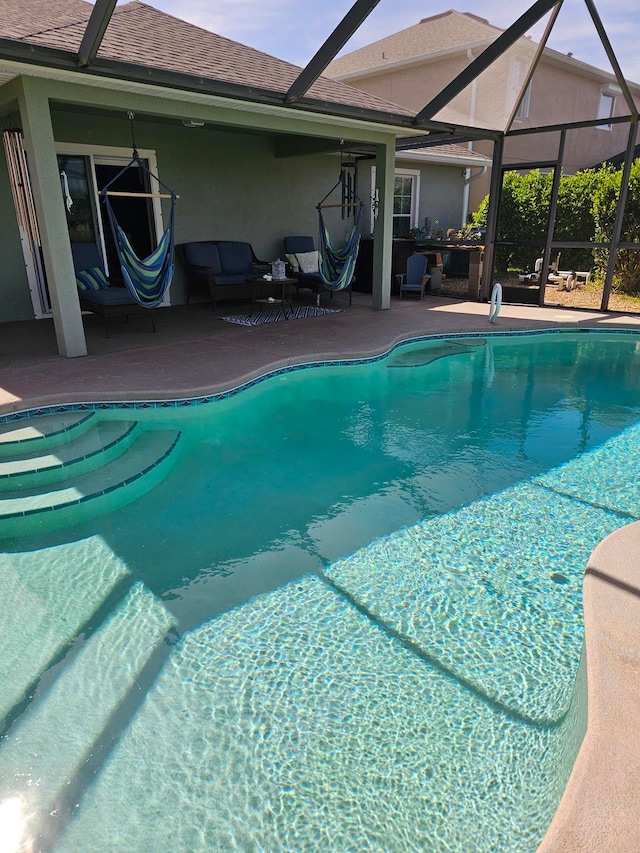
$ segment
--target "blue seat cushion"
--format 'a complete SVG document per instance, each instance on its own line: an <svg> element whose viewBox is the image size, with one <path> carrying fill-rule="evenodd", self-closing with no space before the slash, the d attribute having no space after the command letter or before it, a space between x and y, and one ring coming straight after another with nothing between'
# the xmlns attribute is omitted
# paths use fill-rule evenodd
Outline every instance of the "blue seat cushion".
<svg viewBox="0 0 640 853"><path fill-rule="evenodd" d="M308 282L323 283L323 280L319 272L314 272L310 273L298 272L298 278L301 283Z"/></svg>
<svg viewBox="0 0 640 853"><path fill-rule="evenodd" d="M252 252L250 244L246 242L228 241L220 241L217 243L220 260L221 272L226 276L232 275L243 276L250 275L253 271L253 261ZM221 283L217 278L218 283Z"/></svg>
<svg viewBox="0 0 640 853"><path fill-rule="evenodd" d="M184 244L184 254L187 261L191 264L210 268L215 276L219 275L222 270L218 246L215 242L209 241L201 241L199 242L192 242Z"/></svg>
<svg viewBox="0 0 640 853"><path fill-rule="evenodd" d="M131 296L126 288L120 287L108 287L110 288L94 291L84 291L79 294L82 301L104 306L128 305L137 306L138 304Z"/></svg>

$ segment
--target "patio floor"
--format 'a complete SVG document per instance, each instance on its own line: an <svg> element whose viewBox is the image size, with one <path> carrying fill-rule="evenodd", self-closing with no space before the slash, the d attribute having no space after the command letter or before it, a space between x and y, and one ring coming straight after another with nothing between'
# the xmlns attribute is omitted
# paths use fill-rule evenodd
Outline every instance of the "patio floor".
<svg viewBox="0 0 640 853"><path fill-rule="evenodd" d="M354 293L352 306L339 294L332 300L324 299L327 307L345 307L342 313L246 328L219 320L220 316L246 311L246 306L224 306L216 312L207 302L156 310L156 335L146 317L133 315L129 324L121 317L110 322L111 338L105 337L103 321L91 314L84 317L88 356L69 360L58 355L52 320L5 323L0 328L0 415L37 406L74 402L156 399L196 396L231 387L245 379L278 366L307 360L375 354L402 339L420 335L476 331L482 332L582 326L640 328L640 317L553 308L504 305L494 326L488 322L488 305L428 295L423 301L392 299L390 310L373 311L369 294Z"/></svg>

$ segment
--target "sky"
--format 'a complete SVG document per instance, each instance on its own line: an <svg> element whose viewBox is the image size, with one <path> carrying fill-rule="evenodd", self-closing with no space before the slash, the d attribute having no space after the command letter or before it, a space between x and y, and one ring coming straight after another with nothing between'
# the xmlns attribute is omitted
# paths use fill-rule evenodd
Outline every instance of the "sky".
<svg viewBox="0 0 640 853"><path fill-rule="evenodd" d="M202 27L299 65L304 66L352 6L354 0L217 0L146 0L153 6ZM486 19L495 26L506 28L531 5L532 0L485 0L480 4L462 0L443 0L382 0L345 47L344 53L418 23L423 18L454 8L461 12L470 11ZM595 4L623 72L627 79L640 83L640 3L636 0L595 0ZM563 53L572 53L574 57L594 66L610 71L611 67L583 0L565 0L548 45ZM539 26L530 32L536 41L542 35L543 27Z"/></svg>

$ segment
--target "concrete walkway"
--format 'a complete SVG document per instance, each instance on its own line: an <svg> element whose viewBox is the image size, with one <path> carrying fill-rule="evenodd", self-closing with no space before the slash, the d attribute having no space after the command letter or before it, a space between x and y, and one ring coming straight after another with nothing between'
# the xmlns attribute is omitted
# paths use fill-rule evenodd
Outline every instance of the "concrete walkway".
<svg viewBox="0 0 640 853"><path fill-rule="evenodd" d="M488 323L488 305L430 296L422 302L394 300L389 311L373 311L367 295L355 294L351 308L339 296L326 305L346 309L335 315L248 328L223 322L207 303L157 311L157 334L152 334L146 317L133 316L130 324L113 321L111 338L105 338L102 322L93 316L84 318L89 356L70 360L58 357L51 320L4 324L0 341L0 414L59 403L131 400L158 400L202 395L225 389L275 367L318 359L365 356L382 352L398 341L415 336L461 332L494 332L530 329L584 327L640 329L640 317L521 306L504 306L495 325ZM640 849L640 734L640 522L611 535L593 554L585 580L584 593L589 701L588 731L558 812L541 846L540 853L635 853Z"/></svg>

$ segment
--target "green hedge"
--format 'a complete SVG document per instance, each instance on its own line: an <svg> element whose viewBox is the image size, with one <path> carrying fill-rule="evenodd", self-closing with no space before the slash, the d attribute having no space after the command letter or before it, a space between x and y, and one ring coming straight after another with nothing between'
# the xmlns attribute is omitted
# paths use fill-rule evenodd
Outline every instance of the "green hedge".
<svg viewBox="0 0 640 853"><path fill-rule="evenodd" d="M617 202L621 185L622 169L602 170L601 180L595 189L593 200L593 213L595 228L595 240L602 241L610 239L613 232ZM622 242L640 242L640 158L632 164L629 181L627 201L623 221L621 237ZM640 251L619 250L613 284L614 290L633 295L640 294ZM593 251L597 270L604 276L608 260L608 251L600 249Z"/></svg>
<svg viewBox="0 0 640 853"><path fill-rule="evenodd" d="M542 175L538 169L524 175L514 172L506 172L503 183L498 238L516 243L514 247L498 247L496 254L496 268L498 273L533 270L536 258L542 254L553 179L552 174ZM562 176L560 181L554 237L555 241L608 241L612 235L622 170L604 166L598 169L585 170L572 176ZM640 242L640 158L632 165L622 238L626 242ZM594 270L597 276L604 278L608 257L607 250L564 249L561 254L560 265L562 269ZM620 250L613 289L628 293L640 293L640 251ZM488 195L473 216L473 225L486 226L488 207ZM539 245L526 247L517 243L539 239Z"/></svg>

